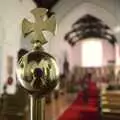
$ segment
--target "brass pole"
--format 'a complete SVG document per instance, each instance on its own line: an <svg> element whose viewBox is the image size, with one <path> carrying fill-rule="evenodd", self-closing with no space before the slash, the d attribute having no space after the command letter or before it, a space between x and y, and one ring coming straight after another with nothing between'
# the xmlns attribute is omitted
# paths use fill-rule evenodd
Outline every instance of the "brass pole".
<svg viewBox="0 0 120 120"><path fill-rule="evenodd" d="M44 98L40 98L33 95L31 95L30 98L30 120L45 120L45 102Z"/></svg>
<svg viewBox="0 0 120 120"><path fill-rule="evenodd" d="M52 15L49 17L47 17L47 12L49 11L45 8L36 8L31 11L35 18L35 22L31 22L25 18L23 19L22 24L22 30L24 37L31 35L31 42L33 46L33 49L28 53L23 56L22 57L19 61L17 67L16 74L17 72L17 77L21 85L30 95L30 120L45 120L45 95L46 95L53 91L54 89L57 85L58 84L59 72L56 62L55 58L43 50L42 45L46 44L48 42L47 41L42 31L48 31L54 34L55 34L56 24L55 16L53 15Z"/></svg>

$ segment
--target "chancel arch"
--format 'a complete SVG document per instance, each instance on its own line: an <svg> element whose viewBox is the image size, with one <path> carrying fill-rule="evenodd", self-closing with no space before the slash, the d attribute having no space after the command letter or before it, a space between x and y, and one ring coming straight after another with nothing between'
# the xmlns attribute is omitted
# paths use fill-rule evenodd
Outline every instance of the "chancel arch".
<svg viewBox="0 0 120 120"><path fill-rule="evenodd" d="M72 9L68 11L68 12L60 22L58 25L58 30L57 34L58 33L54 39L57 41L52 42L51 51L51 52L57 56L57 58L60 58L60 55L62 59L62 51L68 51L69 56L68 54L68 56L70 61L69 60L70 64L70 65L71 70L74 65L74 62L72 54L73 49L72 51L72 49L69 45L69 44L64 41L64 37L67 32L70 31L72 24L76 21L83 16L87 14L89 14L96 17L101 19L102 20L111 28L112 28L116 27L117 23L117 21L115 17L107 10L104 8L100 6L102 5L98 5L91 3L87 2L83 3L85 2L81 3ZM53 48L56 49L59 51L54 50L52 49L53 47L52 46L57 46ZM62 66L62 64L59 65ZM117 36L116 38L118 39ZM56 14L57 16L57 13ZM58 15L59 17L59 14ZM60 47L61 46L63 47Z"/></svg>
<svg viewBox="0 0 120 120"><path fill-rule="evenodd" d="M75 61L74 60L75 65L87 67L101 67L107 65L109 61L115 61L115 45L117 41L116 37L114 36L113 32L110 27L106 24L100 19L93 16L89 14L86 14L73 23L71 27L71 30L66 33L64 38L69 44L72 47L73 51L72 55ZM91 56L92 54L92 58Z"/></svg>

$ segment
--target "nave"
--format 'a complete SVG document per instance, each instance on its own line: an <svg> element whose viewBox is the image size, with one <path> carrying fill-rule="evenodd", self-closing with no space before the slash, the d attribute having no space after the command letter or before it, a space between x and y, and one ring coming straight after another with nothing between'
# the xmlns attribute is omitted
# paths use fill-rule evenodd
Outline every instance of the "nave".
<svg viewBox="0 0 120 120"><path fill-rule="evenodd" d="M90 119L95 120L99 120L100 118L99 100L99 91L96 86L95 84L89 83L89 87L87 92L88 95L87 98L88 96L88 100L87 103L84 99L84 92L82 92L80 91L77 96L77 97L74 101L62 115L58 120L88 120Z"/></svg>
<svg viewBox="0 0 120 120"><path fill-rule="evenodd" d="M34 106L39 109L34 109L32 113L39 117L43 117L43 120L116 120L120 120L120 21L120 0L2 0L0 2L0 120L30 120L31 115L30 110L32 108L31 95L32 94L36 101L36 95L40 96L40 101ZM48 13L43 17L44 13L48 8ZM39 13L39 10L43 10L43 14ZM29 55L30 59L25 58Z"/></svg>

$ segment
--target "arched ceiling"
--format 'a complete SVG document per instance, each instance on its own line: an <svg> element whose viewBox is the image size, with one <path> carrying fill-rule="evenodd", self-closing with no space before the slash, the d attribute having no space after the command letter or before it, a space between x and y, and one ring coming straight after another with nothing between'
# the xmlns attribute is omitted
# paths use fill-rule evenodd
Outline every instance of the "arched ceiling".
<svg viewBox="0 0 120 120"><path fill-rule="evenodd" d="M72 24L71 29L70 31L66 33L65 37L64 37L67 42L72 46L74 46L78 41L88 38L102 38L106 40L108 40L108 42L109 42L114 45L114 44L116 41L116 39L112 32L111 28L100 19L92 15L88 14L85 15L81 17Z"/></svg>
<svg viewBox="0 0 120 120"><path fill-rule="evenodd" d="M75 2L79 0L72 1L74 0L66 0L68 1L61 0L64 2L66 1L66 3L62 4L65 6L59 5L58 7L57 4L53 10L56 14L57 21L58 27L56 36L50 41L50 45L49 50L56 58L56 59L58 62L60 58L61 60L63 55L62 56L63 51L67 51L69 54L71 62L70 62L72 65L72 49L68 42L65 42L64 38L65 34L71 30L71 27L78 19L87 14L89 14L96 17L97 18L99 18L105 22L111 28L112 28L117 25L117 22L115 17L109 12L104 8L99 5L94 4L91 2L84 2L81 0L80 0L81 2L76 5L75 3L73 7L70 7L74 4L71 2ZM118 35L117 40L119 40L119 36ZM94 2L98 2L95 0L94 0ZM110 8L112 7L110 6L109 6Z"/></svg>

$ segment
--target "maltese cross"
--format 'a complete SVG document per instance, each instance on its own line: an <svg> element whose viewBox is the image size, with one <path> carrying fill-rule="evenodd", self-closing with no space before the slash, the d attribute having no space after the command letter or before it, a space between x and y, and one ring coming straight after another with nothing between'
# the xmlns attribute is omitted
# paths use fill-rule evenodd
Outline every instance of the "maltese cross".
<svg viewBox="0 0 120 120"><path fill-rule="evenodd" d="M22 23L22 31L25 38L27 35L31 35L32 39L32 41L33 43L37 41L39 41L41 45L42 43L42 45L46 43L47 43L47 41L44 36L43 31L48 31L52 33L53 35L55 34L56 24L55 16L53 14L52 16L48 18L47 14L48 10L44 8L38 8L34 9L30 12L34 15L35 19L35 23L33 23L29 21L25 18L24 19Z"/></svg>

